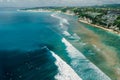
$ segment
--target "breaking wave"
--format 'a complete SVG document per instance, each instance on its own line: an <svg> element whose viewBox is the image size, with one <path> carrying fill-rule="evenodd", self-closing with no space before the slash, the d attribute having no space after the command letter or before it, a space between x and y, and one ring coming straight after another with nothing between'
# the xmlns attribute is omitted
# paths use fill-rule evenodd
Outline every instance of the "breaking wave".
<svg viewBox="0 0 120 80"><path fill-rule="evenodd" d="M63 37L62 41L65 45L66 46L66 50L68 54L68 55L71 59L71 61L70 65L83 80L112 80L104 73L96 66L91 62L79 51L74 47L64 38ZM69 25L67 19L61 17L56 13L54 14L51 15L51 16L60 20L60 24L58 25L60 25L60 29L61 29L63 35L67 37L67 38L71 40L75 40L79 41L81 39L76 33L72 34L68 32Z"/></svg>
<svg viewBox="0 0 120 80"><path fill-rule="evenodd" d="M59 26L61 26L59 28L63 35L69 38L69 39L76 40L80 40L80 38L76 33L72 34L69 33L68 30L70 24L67 19L64 18L59 16L59 14L55 13L53 14L51 14L51 16L60 20Z"/></svg>
<svg viewBox="0 0 120 80"><path fill-rule="evenodd" d="M55 79L60 80L82 80L70 66L58 56L52 51L51 52L53 56L56 60L55 64L59 67L58 68L59 73L55 76Z"/></svg>
<svg viewBox="0 0 120 80"><path fill-rule="evenodd" d="M70 24L67 19L64 18L59 16L57 13L53 13L55 14L51 14L51 16L60 20L59 24L59 28L62 34L66 36L71 36L71 35L68 31L68 25Z"/></svg>
<svg viewBox="0 0 120 80"><path fill-rule="evenodd" d="M63 60L57 55L52 51L49 50L45 45L42 49L47 49L49 51L50 51L50 52L55 59L56 59L55 64L58 68L58 72L59 71L55 77L56 80L82 80L72 68Z"/></svg>
<svg viewBox="0 0 120 80"><path fill-rule="evenodd" d="M68 55L72 60L70 65L71 65L73 69L77 72L78 76L79 74L83 80L112 80L110 78L97 67L91 62L79 51L74 47L64 38L63 37L62 41L65 45L66 46L66 50L68 54Z"/></svg>
<svg viewBox="0 0 120 80"><path fill-rule="evenodd" d="M50 15L53 17L59 19L61 23L60 24L62 23L70 25L69 24L69 23L67 19L61 17L56 13Z"/></svg>

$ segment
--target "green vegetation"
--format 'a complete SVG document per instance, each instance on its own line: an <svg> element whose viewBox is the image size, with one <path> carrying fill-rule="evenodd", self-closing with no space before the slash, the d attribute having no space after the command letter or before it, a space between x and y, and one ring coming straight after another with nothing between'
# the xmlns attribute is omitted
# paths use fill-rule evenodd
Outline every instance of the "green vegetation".
<svg viewBox="0 0 120 80"><path fill-rule="evenodd" d="M80 7L75 8L67 9L75 13L75 15L77 15L80 21L81 20L88 22L88 23L98 25L105 28L112 29L112 30L117 32L120 33L120 8L118 8L118 4L116 8L114 4L114 7L86 7L78 8ZM66 8L64 10L68 11L66 9Z"/></svg>
<svg viewBox="0 0 120 80"><path fill-rule="evenodd" d="M79 20L82 20L88 22L88 23L98 25L105 28L111 29L119 33L120 33L120 4L114 4L110 5L106 5L98 6L94 6L90 7L92 6L86 7L37 7L33 8L21 9L24 10L36 10L41 9L46 10L57 11L72 14L70 13L74 14L73 13L78 16Z"/></svg>
<svg viewBox="0 0 120 80"><path fill-rule="evenodd" d="M115 26L116 24L119 28L120 30L120 16L118 16L114 23Z"/></svg>

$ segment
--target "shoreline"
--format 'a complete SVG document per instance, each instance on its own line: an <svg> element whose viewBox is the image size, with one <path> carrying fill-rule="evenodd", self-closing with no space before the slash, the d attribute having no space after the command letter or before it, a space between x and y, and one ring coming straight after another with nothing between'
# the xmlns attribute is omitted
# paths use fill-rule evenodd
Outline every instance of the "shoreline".
<svg viewBox="0 0 120 80"><path fill-rule="evenodd" d="M67 15L74 16L76 14L65 12L63 12L59 10L54 11L56 10L47 10L43 9L35 10L23 10L19 9L16 11L20 11L33 12L51 12L62 13Z"/></svg>
<svg viewBox="0 0 120 80"><path fill-rule="evenodd" d="M120 32L115 31L111 29L105 28L101 26L94 24L92 24L84 20L78 20L78 22L81 22L92 26L103 30L107 31L111 33L116 34L119 36L120 36Z"/></svg>
<svg viewBox="0 0 120 80"><path fill-rule="evenodd" d="M94 48L96 58L94 58L91 56L87 56L87 58L101 70L113 80L117 79L118 80L120 79L119 75L120 75L118 72L119 68L119 66L117 67L113 67L119 64L118 63L119 60L117 56L118 56L117 53L116 53L114 48L106 45L103 43L102 42L98 34L96 34L90 30L83 26L79 27L79 25L75 30L78 35L81 34L82 31L86 31L85 32L85 33L83 32L83 34L87 35L87 36L86 40L85 38L83 38L85 43L86 41L88 46L89 45ZM80 50L79 45L80 44L72 43L74 47L75 46L78 50ZM97 61L101 60L100 61L102 62L95 62ZM113 73L108 73L111 72ZM108 54L109 52L109 56ZM103 63L102 61L103 59ZM99 29L99 26L98 27ZM101 64L98 64L99 63Z"/></svg>
<svg viewBox="0 0 120 80"><path fill-rule="evenodd" d="M120 33L117 33L116 31L114 31L112 29L108 29L101 26L98 26L99 25L91 24L84 20L78 20L78 21L92 26L92 27L95 27L112 33L114 33L116 34L119 35ZM109 60L109 57L107 57L108 55L105 54L102 54L102 56L105 55L105 57L104 58L106 58L107 61L111 61L112 59ZM67 15L71 15L67 13L64 13L64 12L59 12ZM99 47L100 49L102 49L101 47L103 47L102 45L99 45L97 47ZM100 41L94 44L96 45L101 42ZM50 12L57 12L57 11L50 11ZM40 11L35 11L35 12L40 12ZM90 42L91 44L95 42ZM110 62L110 63L108 62L109 64L112 63L112 62ZM80 19L78 18L76 19L77 22L77 19ZM34 10L31 10L30 12ZM107 72L104 72L106 74ZM109 54L110 52L108 52ZM114 56L113 54L112 56ZM111 55L110 55L111 58ZM99 68L98 66L97 67ZM93 63L93 62L91 61ZM94 63L96 65L96 64ZM43 12L44 12L44 11ZM90 35L91 36L91 35ZM94 38L94 37L93 37ZM96 37L97 38L97 37ZM105 47L106 47L106 46ZM105 49L106 49L106 48ZM115 55L116 56L116 55ZM87 58L88 59L88 58ZM114 62L113 62L114 63ZM100 68L101 69L101 68Z"/></svg>
<svg viewBox="0 0 120 80"><path fill-rule="evenodd" d="M94 24L92 24L86 21L87 20L82 20L78 18L78 22L81 22L92 26L98 28L109 32L117 35L120 36L120 30L119 32L112 30L114 29L105 28L105 27ZM21 11L34 12L53 12L62 13L70 16L74 16L76 15L71 13L65 12L63 12L59 10L58 11L46 10L42 9L36 10L19 10L21 9L17 10L17 11Z"/></svg>
<svg viewBox="0 0 120 80"><path fill-rule="evenodd" d="M119 74L120 76L119 69L120 69L119 66L117 67L113 67L117 65L119 65L118 62L119 61L117 57L117 55L115 51L116 50L111 50L111 51L108 49L112 49L112 48L104 44L101 44L101 40L100 42L99 39L96 37L96 36L95 34L95 38L98 39L97 43L96 41L94 42L95 41L91 41L95 39L92 39L90 42L88 40L89 44L95 44L98 49L103 51L98 51L98 53L96 55L104 57L102 58L105 59L105 63L106 65L104 66L108 66L106 67L112 70L109 70L114 72L111 74L105 70L107 70L107 69L99 65L96 65L97 63L93 61L87 57L87 59L88 59L94 64L101 70L108 76L112 79L116 79L115 78L118 80L120 79ZM120 37L120 32L115 31L112 29L106 28L100 25L101 26L94 24L92 24L84 20L79 20L79 18L77 18L78 22L80 22L90 25L92 27L96 27L97 28L105 31L112 34L116 34L115 35ZM67 14L63 12L64 14L68 15L70 14ZM80 49L76 47L78 50ZM100 63L103 65L105 64ZM106 54L109 53L109 55ZM78 15L73 15L76 16ZM73 42L72 44L74 44ZM108 47L110 48L107 48Z"/></svg>

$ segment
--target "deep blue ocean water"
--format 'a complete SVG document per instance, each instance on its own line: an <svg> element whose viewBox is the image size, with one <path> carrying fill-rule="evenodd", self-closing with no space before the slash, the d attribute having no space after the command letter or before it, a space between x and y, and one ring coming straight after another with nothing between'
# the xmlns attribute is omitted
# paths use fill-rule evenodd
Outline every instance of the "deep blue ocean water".
<svg viewBox="0 0 120 80"><path fill-rule="evenodd" d="M55 32L49 29L51 28L48 27L55 26L56 24L56 20L49 16L50 13L31 13L12 11L1 11L0 14L0 56L0 63L1 67L0 74L1 72L0 80L54 80L54 77L57 73L57 66L54 64L55 60L56 59L52 58L47 49L41 47L48 46L49 49L53 49L54 46L59 42L61 38ZM51 21L48 20L50 19Z"/></svg>
<svg viewBox="0 0 120 80"><path fill-rule="evenodd" d="M67 31L70 25L72 25L73 24L69 23L69 19L73 19L74 18L63 14L50 12L29 12L10 10L3 10L1 11L0 12L0 80L82 80L80 79L87 80L110 80L110 78L106 75L98 68L92 63L79 51L68 42L64 37L68 37L69 36L71 40L79 40L79 38L76 33L72 35Z"/></svg>

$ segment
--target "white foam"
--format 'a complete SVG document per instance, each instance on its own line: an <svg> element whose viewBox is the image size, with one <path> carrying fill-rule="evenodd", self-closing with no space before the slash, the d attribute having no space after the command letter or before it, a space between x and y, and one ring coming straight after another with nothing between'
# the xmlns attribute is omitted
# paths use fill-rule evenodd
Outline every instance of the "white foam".
<svg viewBox="0 0 120 80"><path fill-rule="evenodd" d="M65 31L63 31L63 35L67 36L71 36L71 34L69 32Z"/></svg>
<svg viewBox="0 0 120 80"><path fill-rule="evenodd" d="M56 13L52 14L51 15L51 16L60 20L60 24L59 22L60 28L63 32L68 30L68 26L65 25L69 25L69 23L67 19L61 17Z"/></svg>
<svg viewBox="0 0 120 80"><path fill-rule="evenodd" d="M95 45L93 43L93 47L98 51L101 51L101 49L100 49Z"/></svg>
<svg viewBox="0 0 120 80"><path fill-rule="evenodd" d="M62 17L61 17L56 13L52 14L51 15L51 16L60 20L60 24L59 22L60 27L57 29L61 29L60 30L64 36L71 36L71 35L68 31L68 26L66 25L70 25L69 24L68 20Z"/></svg>
<svg viewBox="0 0 120 80"><path fill-rule="evenodd" d="M72 36L68 31L68 26L66 26L69 24L68 20L64 18L60 17L56 12L56 14L52 14L51 16L56 18L60 20L60 25L59 23L60 27L60 31L61 30L63 35L69 37L67 38L75 40L79 41L80 39L80 38L75 32ZM64 24L68 24L66 25Z"/></svg>
<svg viewBox="0 0 120 80"><path fill-rule="evenodd" d="M66 49L67 51L70 55L70 57L75 58L85 58L82 54L83 53L81 53L76 49L74 48L76 47L74 47L64 38L63 37L62 42L66 45ZM77 54L79 53L82 55Z"/></svg>
<svg viewBox="0 0 120 80"><path fill-rule="evenodd" d="M68 37L68 38L73 40L78 41L81 39L75 32L74 34Z"/></svg>
<svg viewBox="0 0 120 80"><path fill-rule="evenodd" d="M75 33L74 32L73 36L75 39L80 40L80 37Z"/></svg>
<svg viewBox="0 0 120 80"><path fill-rule="evenodd" d="M34 10L19 10L20 9L16 10L19 11L30 12L52 12L49 10L40 9L36 10L38 9Z"/></svg>
<svg viewBox="0 0 120 80"><path fill-rule="evenodd" d="M59 72L55 77L56 80L82 80L70 66L58 56L53 52L51 50L52 55L56 58L56 62L55 63L58 67Z"/></svg>
<svg viewBox="0 0 120 80"><path fill-rule="evenodd" d="M87 79L94 80L112 80L110 78L97 67L91 62L79 51L74 47L64 38L63 37L62 41L66 46L66 51L68 52L68 56L72 59L71 64L72 68L83 78L85 79L83 80L89 80Z"/></svg>
<svg viewBox="0 0 120 80"><path fill-rule="evenodd" d="M53 13L55 14L51 14L51 16L60 20L60 22L65 23L63 24L68 24L69 26L69 24L68 20L62 17L58 16L58 13Z"/></svg>
<svg viewBox="0 0 120 80"><path fill-rule="evenodd" d="M87 43L82 42L78 43L82 46L85 46Z"/></svg>

